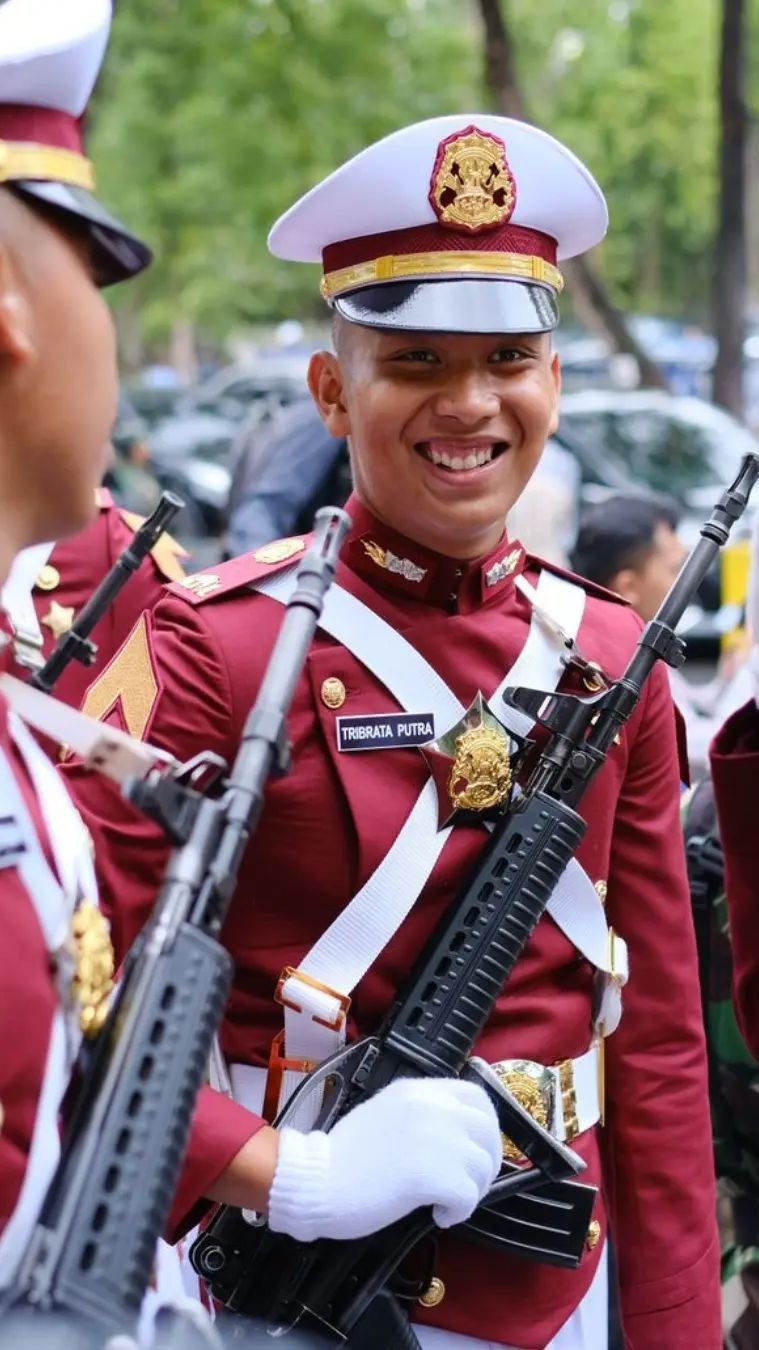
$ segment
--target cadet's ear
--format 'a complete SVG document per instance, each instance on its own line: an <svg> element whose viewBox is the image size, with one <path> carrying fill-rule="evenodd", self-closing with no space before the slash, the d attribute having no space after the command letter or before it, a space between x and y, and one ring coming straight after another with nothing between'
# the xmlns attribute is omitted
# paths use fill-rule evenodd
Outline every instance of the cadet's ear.
<svg viewBox="0 0 759 1350"><path fill-rule="evenodd" d="M554 398L553 407L550 416L548 434L552 435L557 431L559 424L559 406L562 384L560 359L558 353L552 352L550 359L551 378L554 390Z"/></svg>
<svg viewBox="0 0 759 1350"><path fill-rule="evenodd" d="M637 572L632 568L623 568L606 582L607 589L614 591L627 601L634 610L637 606L640 596L640 587Z"/></svg>
<svg viewBox="0 0 759 1350"><path fill-rule="evenodd" d="M22 288L14 265L12 251L0 239L0 362L7 361L17 364L27 362L34 354L30 307Z"/></svg>
<svg viewBox="0 0 759 1350"><path fill-rule="evenodd" d="M326 351L319 351L311 357L308 370L308 383L310 391L327 429L337 438L347 437L350 432L350 421L344 400L343 377L339 358L333 353Z"/></svg>

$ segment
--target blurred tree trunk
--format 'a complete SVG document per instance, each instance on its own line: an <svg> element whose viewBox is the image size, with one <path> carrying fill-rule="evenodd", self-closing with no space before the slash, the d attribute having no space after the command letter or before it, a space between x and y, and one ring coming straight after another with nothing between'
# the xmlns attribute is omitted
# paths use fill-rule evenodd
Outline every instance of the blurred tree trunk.
<svg viewBox="0 0 759 1350"><path fill-rule="evenodd" d="M743 417L743 349L745 323L747 264L746 257L746 174L749 120L746 102L747 20L745 0L722 0L722 12L719 90L721 133L719 156L720 187L718 224L715 249L714 293L714 329L718 347L713 379L713 398L737 416Z"/></svg>
<svg viewBox="0 0 759 1350"><path fill-rule="evenodd" d="M633 356L639 368L641 386L668 388L664 375L647 355L628 328L624 314L613 304L599 275L585 257L562 261L561 269L578 316L586 325L601 333L616 351ZM500 114L524 121L531 121L518 79L515 48L505 15L506 0L477 0L484 32L484 50L486 83Z"/></svg>

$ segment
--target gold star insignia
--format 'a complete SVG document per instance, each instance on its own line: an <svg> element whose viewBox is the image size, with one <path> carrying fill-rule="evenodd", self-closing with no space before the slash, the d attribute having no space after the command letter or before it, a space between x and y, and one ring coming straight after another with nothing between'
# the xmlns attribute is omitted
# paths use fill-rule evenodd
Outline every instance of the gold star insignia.
<svg viewBox="0 0 759 1350"><path fill-rule="evenodd" d="M48 627L56 641L71 628L75 617L75 607L62 606L56 600L51 600L49 612L41 620L42 624Z"/></svg>

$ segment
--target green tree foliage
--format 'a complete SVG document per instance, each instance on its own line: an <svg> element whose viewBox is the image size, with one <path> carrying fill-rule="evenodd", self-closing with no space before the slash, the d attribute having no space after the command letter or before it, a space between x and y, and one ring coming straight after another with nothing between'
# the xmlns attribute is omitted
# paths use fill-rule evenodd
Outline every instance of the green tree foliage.
<svg viewBox="0 0 759 1350"><path fill-rule="evenodd" d="M104 198L153 243L159 262L123 301L138 310L145 335L160 338L181 318L219 339L249 321L317 312L315 268L276 263L264 245L269 224L299 193L364 144L411 120L453 110L468 111L484 104L481 37L475 6L467 0L120 0L102 93L95 110L91 145ZM613 228L598 260L615 299L634 310L655 308L701 316L707 311L715 205L717 9L713 0L502 0L518 42L520 75L535 121L565 139L592 166L608 194Z"/></svg>

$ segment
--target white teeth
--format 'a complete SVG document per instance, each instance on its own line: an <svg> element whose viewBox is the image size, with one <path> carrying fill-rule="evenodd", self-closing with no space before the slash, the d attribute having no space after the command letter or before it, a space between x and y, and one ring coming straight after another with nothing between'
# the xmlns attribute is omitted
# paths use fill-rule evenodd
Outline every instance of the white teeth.
<svg viewBox="0 0 759 1350"><path fill-rule="evenodd" d="M471 451L464 456L454 455L428 447L427 456L432 463L440 465L453 472L472 469L476 467L480 467L492 461L494 446L490 446L476 451Z"/></svg>

